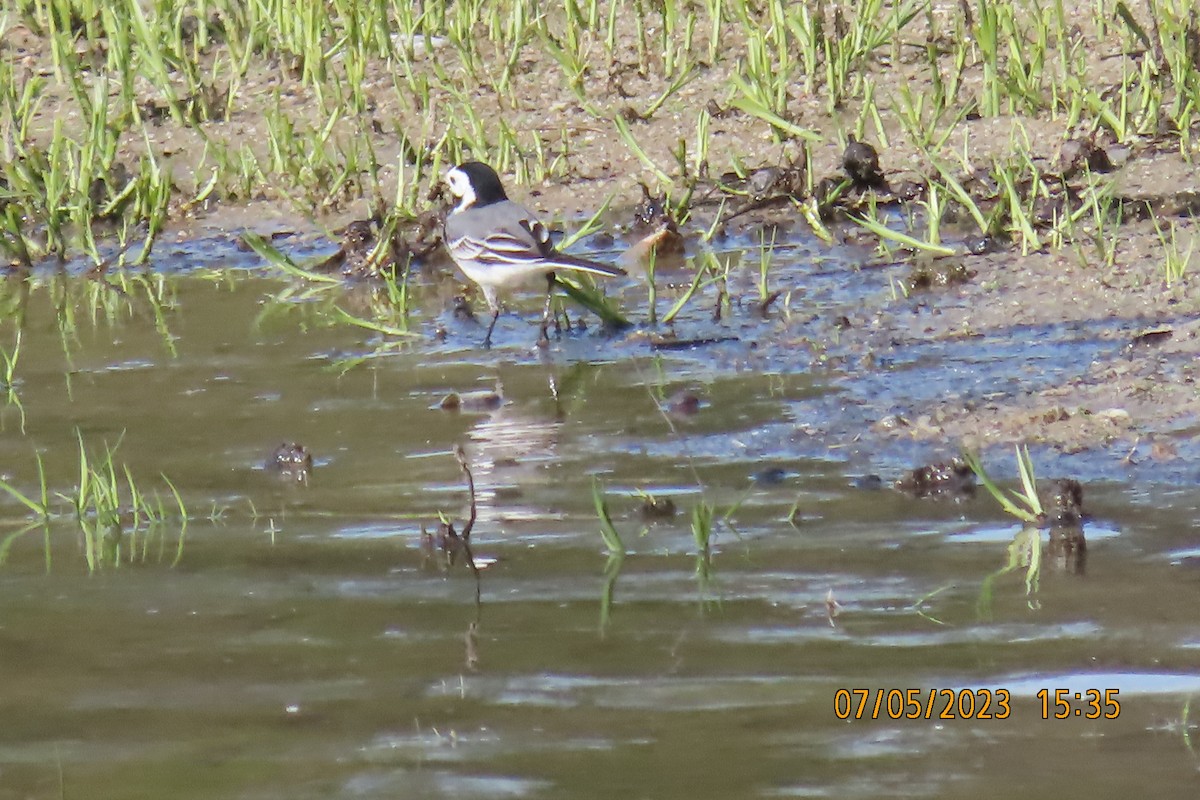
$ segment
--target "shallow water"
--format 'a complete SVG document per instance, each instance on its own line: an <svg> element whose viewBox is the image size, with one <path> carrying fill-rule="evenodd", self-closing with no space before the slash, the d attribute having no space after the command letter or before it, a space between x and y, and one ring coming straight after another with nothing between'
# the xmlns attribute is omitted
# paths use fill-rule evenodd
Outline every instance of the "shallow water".
<svg viewBox="0 0 1200 800"><path fill-rule="evenodd" d="M1054 380L1055 370L1113 345L1095 330L1038 331L1031 339L909 346L883 371L856 370L848 357L817 368L809 320L871 303L890 308L887 270L854 271L870 254L793 241L771 273L793 296L764 319L736 302L722 323L712 323L712 291L691 305L678 326L681 337L735 336L735 340L688 350L653 351L642 336L608 337L593 327L536 353L533 292L502 320L493 351L477 348L481 328L446 311L451 288L429 276L417 279L412 342L393 346L373 332L334 321L333 303L362 316L373 313L368 289L308 291L246 267L255 263L220 237L160 254L167 288L159 314L141 283L94 301L85 281L40 279L25 305L16 397L0 414L0 478L36 494L38 451L51 490L69 494L78 483L78 430L91 454L113 445L141 489L175 503L160 473L179 489L190 519L125 532L116 562L88 571L79 526L67 516L33 527L23 505L0 497L0 797L731 797L1194 796L1200 756L1192 750L1188 699L1200 689L1195 484L1149 474L1124 482L1082 456L1037 459L1088 480L1085 564L1047 557L1032 589L1022 568L1001 574L1017 530L985 495L959 502L916 500L886 489L854 488L863 474L895 477L926 451L874 443L865 428L891 405ZM931 690L1010 691L1007 719L935 719L888 719L887 704L846 721L834 714L838 689L914 690L925 703ZM479 517L472 538L479 575L422 547L421 526L465 514L467 493L450 450L465 445L478 489ZM1115 719L1043 719L1038 690L1117 690ZM316 461L307 483L263 467L282 441L303 442ZM621 563L606 559L591 494L598 481L630 553ZM500 391L502 406L449 412L438 405L449 392ZM690 516L701 502L716 509L710 560L698 557ZM670 520L643 521L639 491L673 499L680 512ZM752 296L758 256L752 249L729 283L734 300ZM683 390L701 398L696 415L670 414L666 400ZM615 287L626 309L642 310L644 289ZM734 260L750 239L728 243Z"/></svg>

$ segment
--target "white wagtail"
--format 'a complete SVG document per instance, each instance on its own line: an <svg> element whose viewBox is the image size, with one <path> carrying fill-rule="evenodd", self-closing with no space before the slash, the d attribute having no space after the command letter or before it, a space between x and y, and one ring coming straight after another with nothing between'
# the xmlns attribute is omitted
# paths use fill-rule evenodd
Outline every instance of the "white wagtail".
<svg viewBox="0 0 1200 800"><path fill-rule="evenodd" d="M450 169L445 179L450 191L459 201L445 221L445 242L451 256L463 273L480 287L493 314L484 342L485 347L490 346L492 333L500 312L497 292L537 276L544 276L547 281L547 295L539 341L546 339L555 270L572 270L608 276L626 275L623 269L558 252L550 241L549 230L526 208L508 199L499 177L491 167L481 162L467 162Z"/></svg>

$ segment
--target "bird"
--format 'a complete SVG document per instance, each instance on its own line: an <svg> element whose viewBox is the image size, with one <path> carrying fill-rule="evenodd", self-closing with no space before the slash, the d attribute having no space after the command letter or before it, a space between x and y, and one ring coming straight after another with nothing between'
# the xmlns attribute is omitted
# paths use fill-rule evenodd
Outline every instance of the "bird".
<svg viewBox="0 0 1200 800"><path fill-rule="evenodd" d="M538 343L548 340L547 332L550 316L550 306L556 270L570 270L611 277L626 275L626 270L557 251L550 239L549 231L527 208L509 199L496 172L485 163L473 161L460 164L447 171L445 178L446 187L459 202L447 215L444 227L444 241L451 257L462 272L482 290L492 316L483 345L490 348L492 334L500 312L499 292L537 276L543 276L547 282L547 295Z"/></svg>

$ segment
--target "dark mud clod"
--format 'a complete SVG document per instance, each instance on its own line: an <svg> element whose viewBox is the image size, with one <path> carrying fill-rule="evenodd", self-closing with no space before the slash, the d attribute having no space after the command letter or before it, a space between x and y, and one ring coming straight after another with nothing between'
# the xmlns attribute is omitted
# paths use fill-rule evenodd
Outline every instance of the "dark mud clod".
<svg viewBox="0 0 1200 800"><path fill-rule="evenodd" d="M966 240L964 244L968 253L972 255L983 255L996 252L1002 247L995 237L988 235L982 235Z"/></svg>
<svg viewBox="0 0 1200 800"><path fill-rule="evenodd" d="M948 462L939 462L914 469L908 474L896 481L894 488L917 497L952 496L972 496L975 490L975 475L967 463L958 457Z"/></svg>
<svg viewBox="0 0 1200 800"><path fill-rule="evenodd" d="M344 277L352 279L365 279L378 278L390 272L406 268L412 260L426 257L441 244L440 232L445 211L440 208L432 209L417 216L396 222L393 230L391 222L385 222L388 212L387 208L377 208L372 218L352 221L338 232L341 237L339 249L332 255L314 267L314 272L339 273Z"/></svg>
<svg viewBox="0 0 1200 800"><path fill-rule="evenodd" d="M849 135L847 146L844 151L842 161L843 169L856 189L868 189L887 190L887 183L880 166L878 153L874 147L867 143L858 141L854 135Z"/></svg>
<svg viewBox="0 0 1200 800"><path fill-rule="evenodd" d="M1040 196L1034 202L1032 213L1032 221L1039 228L1053 227L1057 222L1065 217L1078 202L1078 196L1070 186L1064 186L1064 188L1052 191L1048 196Z"/></svg>
<svg viewBox="0 0 1200 800"><path fill-rule="evenodd" d="M635 207L633 211L634 223L634 231L640 234L644 234L664 228L674 231L677 229L677 224L667 205L666 197L654 197L645 183L639 183L642 193L642 199Z"/></svg>
<svg viewBox="0 0 1200 800"><path fill-rule="evenodd" d="M851 480L851 484L854 488L862 490L875 491L883 488L884 483L880 475L874 474L861 475Z"/></svg>
<svg viewBox="0 0 1200 800"><path fill-rule="evenodd" d="M628 122L638 122L645 121L646 117L640 112L631 106L625 105L619 113L621 117Z"/></svg>
<svg viewBox="0 0 1200 800"><path fill-rule="evenodd" d="M714 119L721 119L732 116L738 113L738 109L732 107L722 107L715 99L711 98L707 101L706 110L710 117Z"/></svg>
<svg viewBox="0 0 1200 800"><path fill-rule="evenodd" d="M645 495L639 510L642 519L648 521L665 519L673 517L677 514L676 504L669 498L659 498L649 495Z"/></svg>
<svg viewBox="0 0 1200 800"><path fill-rule="evenodd" d="M727 191L745 195L756 208L770 201L802 197L805 192L806 169L802 162L777 166L763 167L750 171L743 180L735 173L727 173L721 177L719 186Z"/></svg>
<svg viewBox="0 0 1200 800"><path fill-rule="evenodd" d="M1062 526L1069 526L1078 525L1083 518L1083 488L1078 480L1066 478L1060 478L1052 482L1054 489L1053 499L1052 524Z"/></svg>
<svg viewBox="0 0 1200 800"><path fill-rule="evenodd" d="M807 193L807 176L806 157L802 156L779 166L769 166L751 170L743 177L735 172L726 172L715 182L716 189L744 199L738 206L731 206L718 225L721 229L736 217L781 203L802 199Z"/></svg>
<svg viewBox="0 0 1200 800"><path fill-rule="evenodd" d="M916 200L924 196L927 191L927 184L912 180L905 180L892 187L891 190L894 197L898 200L908 202Z"/></svg>
<svg viewBox="0 0 1200 800"><path fill-rule="evenodd" d="M665 196L655 197L644 183L640 183L642 199L633 210L633 232L643 238L630 249L628 257L635 261L647 260L652 252L657 257L680 255L684 250L684 237L679 233L677 222Z"/></svg>
<svg viewBox="0 0 1200 800"><path fill-rule="evenodd" d="M1072 139L1064 142L1060 148L1058 160L1058 170L1065 180L1085 171L1100 173L1110 172L1115 168L1107 151L1090 139Z"/></svg>
<svg viewBox="0 0 1200 800"><path fill-rule="evenodd" d="M491 390L478 391L461 393L455 392L450 392L439 402L438 407L447 411L493 411L504 404L504 398L500 392Z"/></svg>
<svg viewBox="0 0 1200 800"><path fill-rule="evenodd" d="M476 322L477 318L472 308L469 300L463 295L455 295L452 300L452 314L457 319Z"/></svg>
<svg viewBox="0 0 1200 800"><path fill-rule="evenodd" d="M311 454L306 447L298 443L281 443L273 452L266 462L266 469L294 478L297 482L306 482L312 469L313 463Z"/></svg>
<svg viewBox="0 0 1200 800"><path fill-rule="evenodd" d="M910 272L905 281L905 285L908 293L935 288L967 283L975 276L976 272L970 269L960 260L954 258L950 259L917 259L911 266Z"/></svg>
<svg viewBox="0 0 1200 800"><path fill-rule="evenodd" d="M1174 334L1173 328L1165 327L1145 331L1134 336L1130 343L1129 348L1131 351L1136 348L1147 348L1162 344L1170 340Z"/></svg>
<svg viewBox="0 0 1200 800"><path fill-rule="evenodd" d="M366 277L375 271L369 262L369 258L376 244L376 237L370 220L358 220L350 223L341 231L341 240L339 250L314 268L319 272L338 272L348 277Z"/></svg>
<svg viewBox="0 0 1200 800"><path fill-rule="evenodd" d="M845 180L828 176L821 179L814 188L813 197L824 218L828 218L828 212L842 197L847 184Z"/></svg>
<svg viewBox="0 0 1200 800"><path fill-rule="evenodd" d="M701 407L701 401L699 397L693 393L688 391L678 391L667 400L667 409L670 414L681 416L689 416L697 414Z"/></svg>
<svg viewBox="0 0 1200 800"><path fill-rule="evenodd" d="M778 196L795 194L794 177L803 177L788 169L777 167L768 167L753 171L746 179L745 188L752 200L759 201Z"/></svg>

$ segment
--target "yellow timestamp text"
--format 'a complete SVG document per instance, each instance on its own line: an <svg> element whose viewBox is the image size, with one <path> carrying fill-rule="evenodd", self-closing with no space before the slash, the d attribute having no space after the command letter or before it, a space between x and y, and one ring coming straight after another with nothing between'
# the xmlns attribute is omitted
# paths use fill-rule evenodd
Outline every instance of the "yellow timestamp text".
<svg viewBox="0 0 1200 800"><path fill-rule="evenodd" d="M933 719L944 720L967 719L1006 719L1011 715L1010 694L1006 689L891 689L875 688L847 689L843 688L836 691L834 697L835 715L841 720L882 719Z"/></svg>
<svg viewBox="0 0 1200 800"><path fill-rule="evenodd" d="M1118 699L1119 689L1088 689L1082 692L1076 692L1063 688L1050 690L1044 688L1035 693L1040 702L1042 719L1066 719L1072 717L1081 717L1089 719L1115 719L1120 715L1121 707Z"/></svg>

